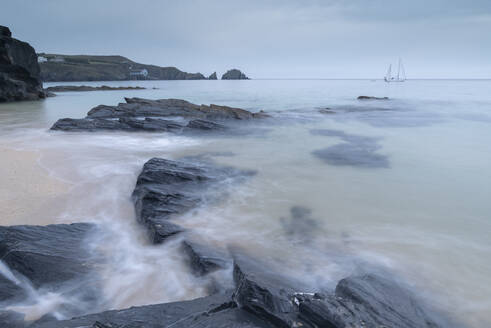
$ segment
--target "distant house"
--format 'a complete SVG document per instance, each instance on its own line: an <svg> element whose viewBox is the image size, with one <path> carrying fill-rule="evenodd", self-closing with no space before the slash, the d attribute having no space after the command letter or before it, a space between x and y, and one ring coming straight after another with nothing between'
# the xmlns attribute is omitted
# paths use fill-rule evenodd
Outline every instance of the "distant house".
<svg viewBox="0 0 491 328"><path fill-rule="evenodd" d="M130 74L130 78L140 79L144 79L147 78L148 74L148 70L146 69L130 69L129 76Z"/></svg>
<svg viewBox="0 0 491 328"><path fill-rule="evenodd" d="M48 60L47 58L42 56L38 56L38 63L47 62Z"/></svg>

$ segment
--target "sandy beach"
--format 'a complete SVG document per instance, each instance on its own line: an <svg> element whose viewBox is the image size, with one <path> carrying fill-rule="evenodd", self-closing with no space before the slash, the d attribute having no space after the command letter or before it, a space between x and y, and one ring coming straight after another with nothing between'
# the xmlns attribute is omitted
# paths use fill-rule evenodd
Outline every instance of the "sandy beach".
<svg viewBox="0 0 491 328"><path fill-rule="evenodd" d="M30 224L41 225L57 223L56 210L57 206L52 206L53 203L60 201L68 192L70 185L50 176L48 172L39 165L38 160L40 154L35 151L21 151L0 147L0 225L7 225Z"/></svg>

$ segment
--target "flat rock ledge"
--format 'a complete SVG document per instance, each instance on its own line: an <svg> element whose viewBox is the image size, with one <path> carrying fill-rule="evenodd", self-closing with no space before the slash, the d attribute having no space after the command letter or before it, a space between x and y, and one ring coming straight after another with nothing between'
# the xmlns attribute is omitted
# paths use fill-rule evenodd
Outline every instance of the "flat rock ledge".
<svg viewBox="0 0 491 328"><path fill-rule="evenodd" d="M225 106L213 105L197 105L184 100L176 99L168 99L152 100L140 98L125 98L126 103L121 103L116 106L99 105L90 110L85 118L80 119L66 118L60 119L52 126L50 130L73 131L112 131L116 130L127 131L170 132L178 133L196 131L213 131L228 130L227 124L236 121L269 117L262 111L253 113L243 109Z"/></svg>
<svg viewBox="0 0 491 328"><path fill-rule="evenodd" d="M50 92L71 92L76 91L74 92L87 91L111 91L134 90L143 90L147 88L137 86L133 87L131 86L127 86L113 87L104 85L95 87L93 86L79 85L81 86L67 85L59 85L57 86L53 86L45 88L45 91Z"/></svg>

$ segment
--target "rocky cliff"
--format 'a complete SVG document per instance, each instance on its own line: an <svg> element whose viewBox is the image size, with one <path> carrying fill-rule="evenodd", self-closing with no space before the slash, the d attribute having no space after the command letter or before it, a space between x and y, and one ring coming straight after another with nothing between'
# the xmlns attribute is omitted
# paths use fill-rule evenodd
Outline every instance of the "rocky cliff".
<svg viewBox="0 0 491 328"><path fill-rule="evenodd" d="M37 60L37 56L34 49L28 43L20 41L12 37L9 28L0 25L0 102L4 102L22 100L34 100L46 97L45 96L40 78L40 69Z"/></svg>
<svg viewBox="0 0 491 328"><path fill-rule="evenodd" d="M43 81L112 81L138 79L161 80L197 80L206 79L206 77L200 73L190 73L184 72L174 67L163 67L152 65L147 65L134 62L125 57L119 56L103 56L50 54L40 53L39 56L43 62L40 63L41 73L41 77ZM139 72L143 73L140 76Z"/></svg>
<svg viewBox="0 0 491 328"><path fill-rule="evenodd" d="M239 70L237 69L230 69L232 70L228 70L225 74L223 74L221 79L224 80L245 80L249 79L246 75Z"/></svg>

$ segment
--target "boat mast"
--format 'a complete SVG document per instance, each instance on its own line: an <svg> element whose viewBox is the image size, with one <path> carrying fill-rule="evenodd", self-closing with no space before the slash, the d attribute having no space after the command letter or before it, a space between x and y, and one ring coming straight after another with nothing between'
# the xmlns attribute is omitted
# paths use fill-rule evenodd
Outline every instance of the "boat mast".
<svg viewBox="0 0 491 328"><path fill-rule="evenodd" d="M402 81L405 81L406 79L405 71L404 67L402 63L402 59L401 62L401 71Z"/></svg>
<svg viewBox="0 0 491 328"><path fill-rule="evenodd" d="M401 58L399 58L398 67L397 77L397 81L400 81L401 63Z"/></svg>
<svg viewBox="0 0 491 328"><path fill-rule="evenodd" d="M386 74L385 81L389 82L391 79L391 66L392 66L390 63L388 70Z"/></svg>

